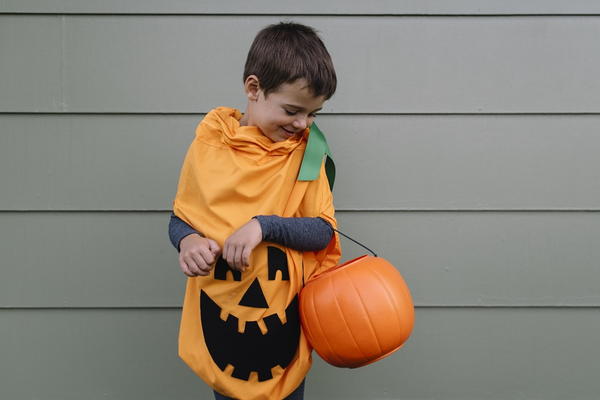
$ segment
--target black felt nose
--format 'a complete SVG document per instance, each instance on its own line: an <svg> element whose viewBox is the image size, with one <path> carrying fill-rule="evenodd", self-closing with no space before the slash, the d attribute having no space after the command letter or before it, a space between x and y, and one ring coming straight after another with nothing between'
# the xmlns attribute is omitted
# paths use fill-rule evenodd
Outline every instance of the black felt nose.
<svg viewBox="0 0 600 400"><path fill-rule="evenodd" d="M240 301L239 305L258 308L267 308L269 307L259 282L258 278L255 278Z"/></svg>

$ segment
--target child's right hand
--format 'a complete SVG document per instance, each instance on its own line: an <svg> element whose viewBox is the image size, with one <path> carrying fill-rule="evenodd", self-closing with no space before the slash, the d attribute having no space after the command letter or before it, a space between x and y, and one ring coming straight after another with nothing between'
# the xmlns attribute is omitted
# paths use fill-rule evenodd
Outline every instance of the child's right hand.
<svg viewBox="0 0 600 400"><path fill-rule="evenodd" d="M184 274L190 277L201 276L205 276L209 274L215 262L221 253L220 247L214 240L203 237L197 234L192 234L183 238L180 243L179 264L181 269Z"/></svg>

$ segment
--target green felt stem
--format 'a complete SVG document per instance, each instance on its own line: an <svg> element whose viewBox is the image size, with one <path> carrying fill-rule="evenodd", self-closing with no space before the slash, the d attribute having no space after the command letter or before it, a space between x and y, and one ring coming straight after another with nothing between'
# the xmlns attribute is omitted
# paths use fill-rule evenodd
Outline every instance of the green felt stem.
<svg viewBox="0 0 600 400"><path fill-rule="evenodd" d="M298 177L298 181L310 181L318 179L321 166L324 158L326 157L325 164L325 168L330 188L332 191L335 179L335 165L331 156L330 150L324 135L314 122L310 129L308 141L304 154Z"/></svg>

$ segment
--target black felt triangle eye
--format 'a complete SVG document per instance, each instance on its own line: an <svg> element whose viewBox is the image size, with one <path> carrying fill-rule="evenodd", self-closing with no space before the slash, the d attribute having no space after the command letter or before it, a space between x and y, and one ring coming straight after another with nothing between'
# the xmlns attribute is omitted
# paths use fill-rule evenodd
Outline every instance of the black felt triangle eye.
<svg viewBox="0 0 600 400"><path fill-rule="evenodd" d="M239 305L258 308L269 308L268 304L264 296L262 289L258 280L256 277L240 301Z"/></svg>

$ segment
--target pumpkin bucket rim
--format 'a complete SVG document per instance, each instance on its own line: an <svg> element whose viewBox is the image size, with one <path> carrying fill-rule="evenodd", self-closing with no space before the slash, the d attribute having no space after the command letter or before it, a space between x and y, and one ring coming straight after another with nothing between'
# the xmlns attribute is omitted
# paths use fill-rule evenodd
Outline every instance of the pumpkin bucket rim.
<svg viewBox="0 0 600 400"><path fill-rule="evenodd" d="M361 260L365 258L378 258L380 257L375 257L368 254L364 254L364 255L354 258L334 267L328 269L317 275L313 277L307 282L305 286L312 282L316 281L325 276L327 276L334 272L347 268Z"/></svg>

